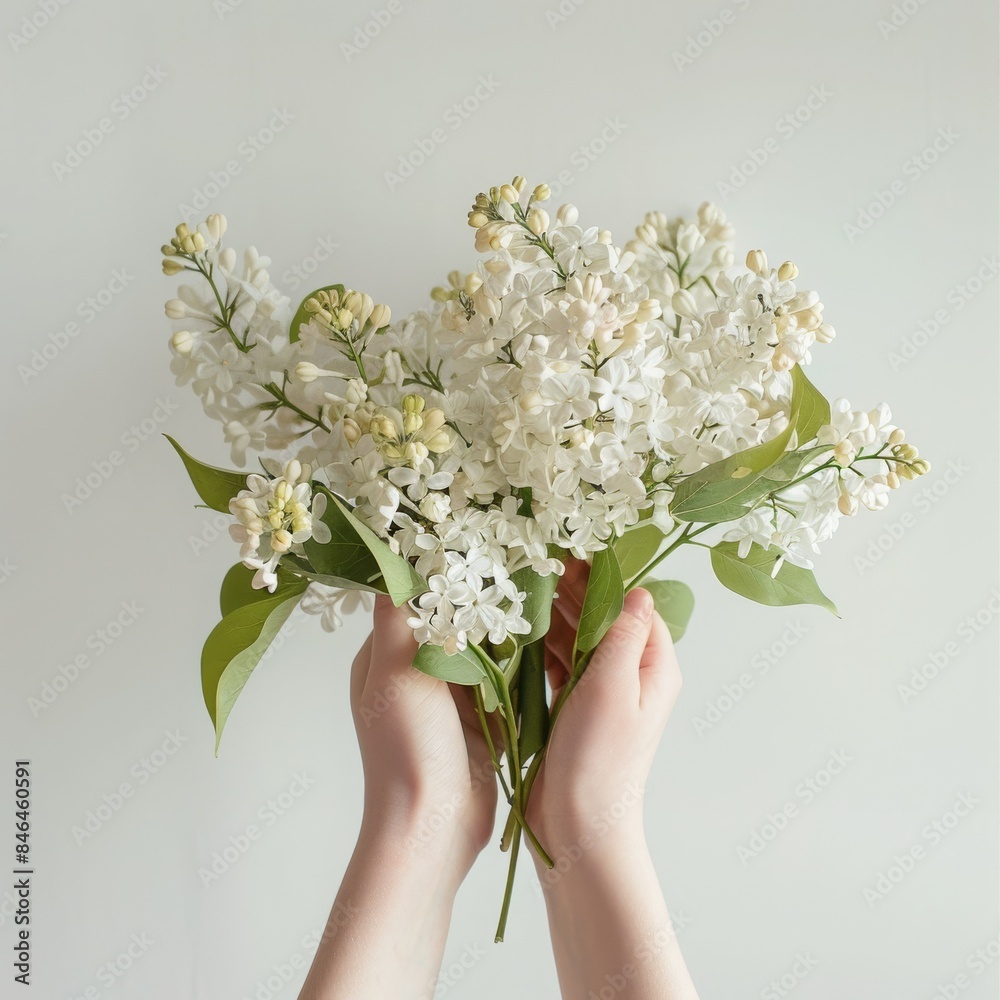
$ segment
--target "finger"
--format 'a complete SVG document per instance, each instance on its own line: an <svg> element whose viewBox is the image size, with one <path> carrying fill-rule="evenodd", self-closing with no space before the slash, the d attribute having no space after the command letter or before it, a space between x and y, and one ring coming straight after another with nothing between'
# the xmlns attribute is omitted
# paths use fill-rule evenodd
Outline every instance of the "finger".
<svg viewBox="0 0 1000 1000"><path fill-rule="evenodd" d="M639 666L651 632L654 607L651 595L641 587L626 593L622 611L598 645L586 670L590 683L586 686L597 695L613 690L616 695L633 696L637 705L639 700Z"/></svg>
<svg viewBox="0 0 1000 1000"><path fill-rule="evenodd" d="M652 698L656 702L662 700L668 711L676 701L682 685L682 678L673 643L668 627L660 615L654 612L648 641L642 655L639 668L640 694L640 705Z"/></svg>
<svg viewBox="0 0 1000 1000"><path fill-rule="evenodd" d="M553 605L560 615L572 626L574 630L578 627L586 592L589 575L589 567L580 561L574 561L567 569L567 573L557 586L557 592L558 596Z"/></svg>
<svg viewBox="0 0 1000 1000"><path fill-rule="evenodd" d="M567 679L571 669L572 650L576 632L563 616L557 614L552 616L550 627L545 639L546 655L546 672L553 692L557 693Z"/></svg>
<svg viewBox="0 0 1000 1000"><path fill-rule="evenodd" d="M397 609L388 596L378 594L376 598L373 619L373 639L371 655L371 665L365 685L365 693L378 691L383 693L394 686L428 683L435 684L432 678L411 669L418 646L407 620L410 615L407 605Z"/></svg>
<svg viewBox="0 0 1000 1000"><path fill-rule="evenodd" d="M352 664L350 679L350 695L352 707L358 707L371 663L371 655L373 639L373 634L370 632L356 655Z"/></svg>

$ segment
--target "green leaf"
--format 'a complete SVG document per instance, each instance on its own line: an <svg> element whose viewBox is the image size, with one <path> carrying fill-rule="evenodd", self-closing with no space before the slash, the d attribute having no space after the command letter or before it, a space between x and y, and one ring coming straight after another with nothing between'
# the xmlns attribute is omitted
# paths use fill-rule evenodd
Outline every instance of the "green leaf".
<svg viewBox="0 0 1000 1000"><path fill-rule="evenodd" d="M311 321L314 315L306 309L305 304L309 299L324 291L328 292L336 290L342 296L346 287L342 284L333 284L316 289L309 293L301 302L293 317L289 331L289 337L290 343L296 343L300 338L300 330L301 326Z"/></svg>
<svg viewBox="0 0 1000 1000"><path fill-rule="evenodd" d="M327 586L348 590L361 591L375 594L386 593L381 586L381 577L377 578L379 586L371 585L354 580L334 575L316 572L312 567L309 562L293 553L286 553L282 558L279 567L279 573L282 568L287 569L290 573Z"/></svg>
<svg viewBox="0 0 1000 1000"><path fill-rule="evenodd" d="M441 646L425 644L419 647L413 663L416 668L427 675L452 683L463 685L474 685L480 683L486 675L485 669L475 652L468 648L453 654L447 654Z"/></svg>
<svg viewBox="0 0 1000 1000"><path fill-rule="evenodd" d="M694 594L684 582L656 580L642 585L652 596L656 609L667 625L675 644L683 637L694 608Z"/></svg>
<svg viewBox="0 0 1000 1000"><path fill-rule="evenodd" d="M220 591L220 608L223 617L240 607L259 601L270 599L274 596L266 589L254 589L251 584L255 571L246 567L241 563L237 563L226 572ZM287 553L279 564L277 571L279 587L290 582L292 578L286 571L284 563L291 556Z"/></svg>
<svg viewBox="0 0 1000 1000"><path fill-rule="evenodd" d="M518 589L526 594L522 616L526 619L531 627L531 631L526 635L519 635L515 638L519 644L525 647L547 634L550 626L552 602L560 578L556 572L543 577L529 567L525 567L512 574L512 581Z"/></svg>
<svg viewBox="0 0 1000 1000"><path fill-rule="evenodd" d="M651 523L646 523L628 529L624 534L614 539L613 546L619 562L622 579L627 582L639 574L657 554L664 540L664 534L661 528Z"/></svg>
<svg viewBox="0 0 1000 1000"><path fill-rule="evenodd" d="M815 462L820 454L833 452L833 445L819 445L787 453L776 463L768 469L765 478L772 486L770 491L781 488L800 475L805 465Z"/></svg>
<svg viewBox="0 0 1000 1000"><path fill-rule="evenodd" d="M770 468L780 461L794 432L803 440L806 432L815 434L814 426L829 419L829 406L804 375L798 365L791 370L793 385L789 421L784 431L770 440L710 465L689 476L680 483L670 504L670 512L678 520L688 522L720 523L742 517L754 503L770 492L772 487L765 475Z"/></svg>
<svg viewBox="0 0 1000 1000"><path fill-rule="evenodd" d="M202 463L192 457L169 435L164 435L182 459L193 484L198 494L207 506L218 511L229 513L229 501L246 488L247 473L226 470Z"/></svg>
<svg viewBox="0 0 1000 1000"><path fill-rule="evenodd" d="M313 483L314 487L326 494L328 502L321 519L331 530L331 540L323 544L311 539L304 543L304 549L310 563L319 574L353 582L362 585L354 589L367 589L380 593L387 593L397 607L414 597L426 592L427 584L408 561L396 553L366 525L357 518L340 499L321 484Z"/></svg>
<svg viewBox="0 0 1000 1000"><path fill-rule="evenodd" d="M546 699L544 639L539 639L523 648L518 679L518 708L519 716L518 743L520 760L522 764L545 745L548 733L549 709Z"/></svg>
<svg viewBox="0 0 1000 1000"><path fill-rule="evenodd" d="M785 561L773 579L771 572L779 555L777 551L766 550L754 543L744 560L738 556L738 542L720 542L711 549L712 566L718 580L730 590L758 603L770 606L785 606L803 604L812 604L824 608L839 617L836 606L822 593L811 571Z"/></svg>
<svg viewBox="0 0 1000 1000"><path fill-rule="evenodd" d="M579 652L587 652L595 648L622 611L624 600L624 588L620 567L613 547L607 547L594 554L578 628L576 645Z"/></svg>
<svg viewBox="0 0 1000 1000"><path fill-rule="evenodd" d="M216 756L223 731L235 702L260 659L296 606L308 584L307 580L293 580L279 586L273 594L230 611L212 631L204 644L201 663L203 694L216 734Z"/></svg>
<svg viewBox="0 0 1000 1000"><path fill-rule="evenodd" d="M805 374L801 366L797 365L792 369L793 385L793 398L797 395L798 405L794 422L798 446L802 446L813 440L820 427L829 423L831 412L829 403L810 381Z"/></svg>

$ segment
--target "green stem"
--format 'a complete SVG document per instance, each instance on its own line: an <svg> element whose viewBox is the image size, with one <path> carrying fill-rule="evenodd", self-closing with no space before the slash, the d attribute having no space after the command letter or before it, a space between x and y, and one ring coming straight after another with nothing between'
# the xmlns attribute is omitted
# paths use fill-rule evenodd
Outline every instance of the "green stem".
<svg viewBox="0 0 1000 1000"><path fill-rule="evenodd" d="M501 943L504 939L512 893L520 842L520 830L517 830L511 847L507 878L500 916L495 937L495 943Z"/></svg>

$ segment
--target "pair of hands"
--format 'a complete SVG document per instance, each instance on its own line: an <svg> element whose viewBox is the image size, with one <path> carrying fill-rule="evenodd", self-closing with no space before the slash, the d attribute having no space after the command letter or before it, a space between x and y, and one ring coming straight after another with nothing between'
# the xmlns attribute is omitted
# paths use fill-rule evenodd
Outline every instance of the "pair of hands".
<svg viewBox="0 0 1000 1000"><path fill-rule="evenodd" d="M457 888L492 835L497 805L497 785L471 688L446 684L412 669L416 647L404 608L395 609L387 597L376 599L374 629L352 664L351 700L365 775L365 822L405 834L419 817L435 817L435 835L421 842L420 849L430 862L440 866ZM682 683L669 632L647 591L636 589L627 593L623 612L609 630L561 711L529 800L526 821L555 860L561 843L574 842L591 827L594 817L620 799L628 787L643 788L663 729ZM588 567L574 560L561 578L546 647L546 671L555 697L567 681L574 638L585 593ZM641 837L641 808L631 808L615 827L616 838ZM503 745L495 732L494 745Z"/></svg>

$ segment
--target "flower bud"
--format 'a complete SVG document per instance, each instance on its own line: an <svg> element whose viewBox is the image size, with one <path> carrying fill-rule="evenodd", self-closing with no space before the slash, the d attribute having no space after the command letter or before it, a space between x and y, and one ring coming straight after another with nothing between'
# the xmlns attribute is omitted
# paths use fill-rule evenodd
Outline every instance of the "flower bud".
<svg viewBox="0 0 1000 1000"><path fill-rule="evenodd" d="M280 553L287 552L291 546L292 542L292 536L286 529L280 528L273 533L271 539L271 545L273 550Z"/></svg>
<svg viewBox="0 0 1000 1000"><path fill-rule="evenodd" d="M549 222L549 218L547 213L543 209L533 208L527 213L527 225L531 232L537 236L548 230Z"/></svg>
<svg viewBox="0 0 1000 1000"><path fill-rule="evenodd" d="M486 214L480 211L476 211L469 214L468 223L470 227L478 229L487 224L489 220Z"/></svg>
<svg viewBox="0 0 1000 1000"><path fill-rule="evenodd" d="M894 490L900 487L900 480L898 476L895 472L891 471L886 474L886 483L889 488Z"/></svg>
<svg viewBox="0 0 1000 1000"><path fill-rule="evenodd" d="M646 323L659 318L662 314L662 308L658 299L647 298L640 303L635 317L633 322L640 323Z"/></svg>
<svg viewBox="0 0 1000 1000"><path fill-rule="evenodd" d="M403 430L405 435L413 435L422 428L423 420L419 412L411 411L406 411L403 415Z"/></svg>
<svg viewBox="0 0 1000 1000"><path fill-rule="evenodd" d="M161 247L161 253L165 256L172 256L177 254L177 248L172 244L163 244Z"/></svg>
<svg viewBox="0 0 1000 1000"><path fill-rule="evenodd" d="M746 265L748 269L760 276L766 275L768 269L766 256L762 250L752 250L747 253L746 260Z"/></svg>
<svg viewBox="0 0 1000 1000"><path fill-rule="evenodd" d="M464 282L464 292L471 297L483 286L483 278L477 273L473 272L468 275Z"/></svg>
<svg viewBox="0 0 1000 1000"><path fill-rule="evenodd" d="M391 318L391 312L389 307L383 304L378 304L373 307L369 320L371 326L376 330L389 325Z"/></svg>
<svg viewBox="0 0 1000 1000"><path fill-rule="evenodd" d="M189 330L181 330L174 333L170 339L170 345L177 354L184 356L190 355L195 345L194 335Z"/></svg>
<svg viewBox="0 0 1000 1000"><path fill-rule="evenodd" d="M817 343L826 344L832 342L835 337L835 330L830 324L823 322L815 329L815 335Z"/></svg>
<svg viewBox="0 0 1000 1000"><path fill-rule="evenodd" d="M354 315L348 308L341 308L337 311L336 318L337 325L344 330L348 330L351 326L354 320Z"/></svg>
<svg viewBox="0 0 1000 1000"><path fill-rule="evenodd" d="M360 293L354 290L350 290L346 295L342 304L344 308L351 312L352 316L356 316L360 308L362 300Z"/></svg>
<svg viewBox="0 0 1000 1000"><path fill-rule="evenodd" d="M921 476L925 475L931 471L931 464L925 459L920 458L913 462L912 467L917 476Z"/></svg>
<svg viewBox="0 0 1000 1000"><path fill-rule="evenodd" d="M846 492L841 492L839 497L837 506L840 513L846 516L852 516L859 510L859 501L856 497Z"/></svg>
<svg viewBox="0 0 1000 1000"><path fill-rule="evenodd" d="M176 235L179 240L182 240L188 236L191 231L188 225L182 222L176 226L175 231Z"/></svg>
<svg viewBox="0 0 1000 1000"><path fill-rule="evenodd" d="M283 477L287 483L294 485L298 482L302 473L302 465L297 459L291 459L286 464L283 473Z"/></svg>
<svg viewBox="0 0 1000 1000"><path fill-rule="evenodd" d="M598 232L597 242L603 245L611 245L613 241L612 233L608 230L604 229Z"/></svg>
<svg viewBox="0 0 1000 1000"><path fill-rule="evenodd" d="M425 399L421 396L417 394L408 394L403 397L402 404L402 408L404 412L419 413L424 410L426 403Z"/></svg>
<svg viewBox="0 0 1000 1000"><path fill-rule="evenodd" d="M895 428L890 435L888 439L888 445L893 446L904 443L905 438L905 431L901 428Z"/></svg>
<svg viewBox="0 0 1000 1000"><path fill-rule="evenodd" d="M511 185L519 196L524 190L526 186L526 179L520 175L516 175L512 180Z"/></svg>
<svg viewBox="0 0 1000 1000"><path fill-rule="evenodd" d="M180 319L189 315L187 306L182 300L175 298L165 302L165 313L168 318L173 319Z"/></svg>
<svg viewBox="0 0 1000 1000"><path fill-rule="evenodd" d="M779 266L777 274L779 281L790 281L795 279L799 273L797 266L792 261L785 261Z"/></svg>
<svg viewBox="0 0 1000 1000"><path fill-rule="evenodd" d="M220 267L225 271L232 273L236 263L236 254L234 248L228 247L220 251L218 259Z"/></svg>
<svg viewBox="0 0 1000 1000"><path fill-rule="evenodd" d="M353 446L360 438L362 434L361 428L357 421L350 417L344 417L342 424L344 436L348 443Z"/></svg>
<svg viewBox="0 0 1000 1000"><path fill-rule="evenodd" d="M208 216L206 220L206 227L213 242L217 244L227 229L227 220L225 216L219 213L213 213Z"/></svg>
<svg viewBox="0 0 1000 1000"><path fill-rule="evenodd" d="M559 207L557 214L557 222L563 226L572 226L577 222L579 215L577 208L569 202Z"/></svg>
<svg viewBox="0 0 1000 1000"><path fill-rule="evenodd" d="M170 276L176 274L185 268L182 262L170 257L165 257L162 261L162 270L164 274Z"/></svg>
<svg viewBox="0 0 1000 1000"><path fill-rule="evenodd" d="M551 191L550 186L544 183L539 183L534 189L531 197L531 201L545 201L549 199L551 195Z"/></svg>
<svg viewBox="0 0 1000 1000"><path fill-rule="evenodd" d="M294 368L293 372L295 379L301 382L306 383L314 381L323 373L314 363L303 361L297 363Z"/></svg>
<svg viewBox="0 0 1000 1000"><path fill-rule="evenodd" d="M655 228L647 222L636 227L636 236L639 241L649 246L656 246L657 242L657 234Z"/></svg>
<svg viewBox="0 0 1000 1000"><path fill-rule="evenodd" d="M443 428L425 440L426 451L437 453L443 453L449 451L452 446L452 436L448 429Z"/></svg>
<svg viewBox="0 0 1000 1000"><path fill-rule="evenodd" d="M671 307L676 314L683 317L691 318L695 318L699 315L696 301L690 291L684 289L680 289L673 294L671 301Z"/></svg>

